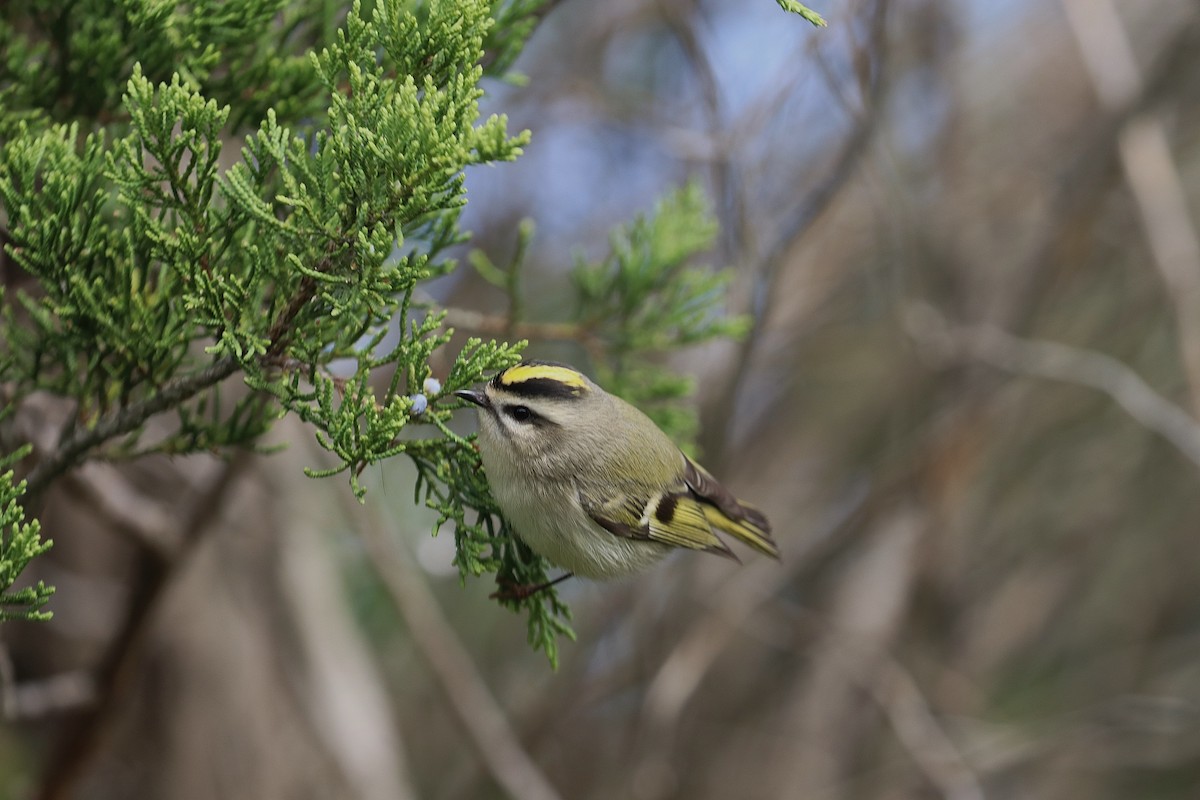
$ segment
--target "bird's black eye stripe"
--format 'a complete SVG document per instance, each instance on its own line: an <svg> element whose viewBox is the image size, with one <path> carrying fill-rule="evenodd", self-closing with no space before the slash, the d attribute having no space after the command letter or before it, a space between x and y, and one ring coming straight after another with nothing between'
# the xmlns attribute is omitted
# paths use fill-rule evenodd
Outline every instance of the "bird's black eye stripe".
<svg viewBox="0 0 1200 800"><path fill-rule="evenodd" d="M535 415L527 406L521 405L506 405L504 408L505 412L509 417L518 422L528 422L534 419Z"/></svg>

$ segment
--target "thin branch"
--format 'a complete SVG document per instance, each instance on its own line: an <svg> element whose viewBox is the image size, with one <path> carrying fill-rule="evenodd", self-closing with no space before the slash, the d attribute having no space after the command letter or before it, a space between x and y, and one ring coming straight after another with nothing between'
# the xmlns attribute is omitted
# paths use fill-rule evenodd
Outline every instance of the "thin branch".
<svg viewBox="0 0 1200 800"><path fill-rule="evenodd" d="M140 546L152 551L158 558L167 561L174 557L182 543L173 527L170 513L156 500L138 492L110 465L86 461L80 468L67 474L63 479L66 489L89 503L99 519Z"/></svg>
<svg viewBox="0 0 1200 800"><path fill-rule="evenodd" d="M81 669L63 672L43 679L10 684L6 689L3 708L3 718L13 721L24 720L39 720L49 716L91 708L96 701L95 680L90 672ZM0 674L5 670L5 654L0 649ZM11 671L11 662L7 666Z"/></svg>
<svg viewBox="0 0 1200 800"><path fill-rule="evenodd" d="M263 360L269 363L279 358L286 348L288 332L296 317L306 304L311 300L317 289L316 280L308 274L301 281L297 292L274 323L268 333L267 338L270 343ZM328 254L317 267L318 272L328 272L331 266L332 256Z"/></svg>
<svg viewBox="0 0 1200 800"><path fill-rule="evenodd" d="M985 800L986 795L977 770L970 765L959 746L938 720L931 704L912 675L886 646L861 632L831 625L826 615L801 610L804 625L825 632L820 651L846 680L868 693L887 718L899 743L945 800Z"/></svg>
<svg viewBox="0 0 1200 800"><path fill-rule="evenodd" d="M443 690L450 704L488 771L509 796L523 800L562 800L531 756L520 746L517 734L475 667L467 650L453 634L451 625L442 614L424 579L390 539L390 528L381 524L373 503L366 514L355 514L363 523L360 529L371 562L407 625L414 641Z"/></svg>
<svg viewBox="0 0 1200 800"><path fill-rule="evenodd" d="M893 656L885 655L877 665L878 673L867 688L886 715L900 743L946 800L985 800L985 794L979 779L949 735L934 716L929 703L911 674Z"/></svg>
<svg viewBox="0 0 1200 800"><path fill-rule="evenodd" d="M870 487L862 482L851 487L850 495L835 508L828 519L791 548L783 569L779 564L761 560L738 571L704 594L715 602L678 638L676 644L660 665L646 689L637 727L638 743L634 749L639 758L631 767L630 774L651 774L670 768L670 755L674 750L681 717L719 657L746 632L746 624L786 585L798 583L800 573L810 566L813 554L860 514L871 495ZM642 794L649 800L666 791L665 783L658 792L647 790Z"/></svg>
<svg viewBox="0 0 1200 800"><path fill-rule="evenodd" d="M16 697L16 684L14 667L8 650L4 643L0 641L0 719L10 720L15 719L17 706Z"/></svg>
<svg viewBox="0 0 1200 800"><path fill-rule="evenodd" d="M235 481L252 462L252 454L239 450L229 462L221 465L219 473L207 484L181 504L187 509L178 547L172 560L164 561L153 551L142 551L147 556L138 582L133 586L128 605L128 613L95 673L94 685L96 702L71 733L62 740L58 750L48 762L50 767L38 794L39 800L57 800L73 796L86 768L112 730L116 712L136 677L136 666L144 644L150 635L159 605L172 584L172 578L181 572L207 531L213 530L212 523L223 508L222 499Z"/></svg>
<svg viewBox="0 0 1200 800"><path fill-rule="evenodd" d="M545 0L538 7L529 13L528 17L534 21L535 28L541 25L544 20L563 0ZM487 50L479 61L479 65L486 74L489 69L494 64L497 58L498 54L495 50Z"/></svg>
<svg viewBox="0 0 1200 800"><path fill-rule="evenodd" d="M27 477L29 496L37 495L54 479L73 467L93 449L114 438L134 431L153 416L176 406L234 374L240 367L239 361L232 356L225 356L201 370L171 381L159 392L143 400L115 410L103 417L91 428L73 428L68 436L60 442L55 452L40 461ZM306 276L285 308L273 322L267 336L269 344L260 362L268 365L279 360L285 350L292 324L302 309L313 297L317 289L316 282L311 276ZM326 273L332 266L334 246L331 242L324 258L315 268Z"/></svg>
<svg viewBox="0 0 1200 800"><path fill-rule="evenodd" d="M1088 387L1106 394L1139 423L1163 437L1200 468L1200 425L1179 407L1163 397L1127 366L1116 359L1102 353L1052 342L1022 339L989 325L958 326L949 322L930 306L919 305L910 309L904 320L908 333L918 345L935 358L953 361L979 361L1015 374L1030 375Z"/></svg>
<svg viewBox="0 0 1200 800"><path fill-rule="evenodd" d="M784 258L791 249L825 211L843 187L855 173L866 147L870 142L879 118L878 111L884 88L884 64L878 63L862 89L862 105L854 125L827 173L795 208L761 261L761 274L754 301L753 313L757 319L766 317L778 293L773 291L776 279ZM883 60L886 41L886 24L888 0L876 0L871 15L871 35L863 48L879 62Z"/></svg>
<svg viewBox="0 0 1200 800"><path fill-rule="evenodd" d="M40 461L27 478L29 496L37 495L53 480L72 467L91 450L115 437L134 431L151 417L173 407L230 376L238 369L238 361L231 356L225 356L199 371L170 382L159 392L143 400L121 408L106 415L93 427L86 429L76 429L65 441L61 442L56 451Z"/></svg>
<svg viewBox="0 0 1200 800"><path fill-rule="evenodd" d="M883 66L879 64L863 88L862 107L854 125L826 173L794 208L771 244L755 265L749 312L752 316L751 330L742 342L732 377L723 383L725 392L705 413L704 431L709 431L701 445L713 462L721 462L728 447L732 421L739 416L730 412L737 404L739 392L744 388L753 360L752 356L761 339L775 302L779 299L778 284L787 255L796 244L828 208L854 174L871 140L878 121L878 108L884 91ZM869 38L864 48L882 62L886 38L886 21L888 0L875 0Z"/></svg>
<svg viewBox="0 0 1200 800"><path fill-rule="evenodd" d="M491 315L467 309L448 307L442 309L446 314L444 321L448 326L493 337L551 341L570 341L580 344L594 357L602 352L603 344L597 335L585 326L573 323L533 322L512 322L507 316Z"/></svg>
<svg viewBox="0 0 1200 800"><path fill-rule="evenodd" d="M706 161L709 167L714 194L718 203L724 260L729 261L744 247L748 229L746 200L731 152L733 139L723 133L724 123L720 92L715 69L700 38L698 28L703 18L704 9L698 0L677 0L661 4L660 8L669 29L676 39L697 83L705 116L707 140L715 145Z"/></svg>
<svg viewBox="0 0 1200 800"><path fill-rule="evenodd" d="M1200 241L1188 207L1187 196L1171 151L1167 133L1160 114L1148 110L1128 121L1117 137L1120 161L1141 218L1150 251L1174 307L1184 371L1190 386L1192 413L1200 419ZM1144 82L1127 33L1112 0L1061 0L1070 27L1077 41L1083 62L1103 107L1111 112L1126 108L1142 94Z"/></svg>
<svg viewBox="0 0 1200 800"><path fill-rule="evenodd" d="M834 508L829 518L804 538L800 553L793 545L784 568L773 562L761 560L738 571L711 592L713 597L722 599L708 614L700 616L687 632L680 636L677 645L663 661L646 690L640 727L650 732L649 740L665 739L667 732L677 727L679 716L720 654L726 649L747 620L782 588L795 580L796 576L808 563L809 550L831 538L862 510L870 495L869 487L859 482L851 488L851 494Z"/></svg>
<svg viewBox="0 0 1200 800"><path fill-rule="evenodd" d="M534 234L534 225L531 219L522 221L518 226L516 249L505 273L504 289L509 303L507 328L505 334L506 339L514 339L514 332L524 315L524 300L521 288L521 277L529 245Z"/></svg>
<svg viewBox="0 0 1200 800"><path fill-rule="evenodd" d="M1093 225L1094 206L1098 199L1110 190L1113 179L1110 175L1120 133L1134 119L1177 95L1180 76L1196 74L1200 50L1200 17L1170 32L1170 38L1145 72L1141 92L1123 106L1097 118L1090 118L1078 137L1071 154L1065 154L1062 165L1047 188L1049 193L1038 231L1033 236L1025 258L1012 270L1006 284L1010 286L993 321L1001 321L1009 330L1025 330L1043 312L1050 285L1062 276L1055 264L1080 228Z"/></svg>

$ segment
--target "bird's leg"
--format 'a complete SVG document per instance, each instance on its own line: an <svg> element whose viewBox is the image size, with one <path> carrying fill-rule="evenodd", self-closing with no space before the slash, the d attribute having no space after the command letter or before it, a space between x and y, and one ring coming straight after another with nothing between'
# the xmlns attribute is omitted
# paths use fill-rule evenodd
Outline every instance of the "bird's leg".
<svg viewBox="0 0 1200 800"><path fill-rule="evenodd" d="M568 572L556 578L539 584L514 584L505 582L498 590L490 595L490 599L519 601L528 598L573 576L573 572Z"/></svg>

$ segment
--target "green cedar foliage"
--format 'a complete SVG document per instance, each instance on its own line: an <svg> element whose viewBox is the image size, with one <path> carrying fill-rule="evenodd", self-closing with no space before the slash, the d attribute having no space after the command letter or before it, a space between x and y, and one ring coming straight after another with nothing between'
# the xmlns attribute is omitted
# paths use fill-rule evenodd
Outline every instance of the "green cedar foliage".
<svg viewBox="0 0 1200 800"><path fill-rule="evenodd" d="M696 416L686 401L694 389L690 379L662 367L662 355L674 350L718 338L739 338L749 330L749 318L720 314L732 270L716 271L687 265L691 257L712 248L719 230L703 191L695 181L661 199L652 216L640 216L628 226L620 226L610 235L610 255L596 263L578 259L573 274L583 325L605 342L604 355L596 365L597 378L605 387L640 407L680 443L685 443L695 435Z"/></svg>
<svg viewBox="0 0 1200 800"><path fill-rule="evenodd" d="M336 459L332 473L346 473L360 497L359 476L367 466L405 452L422 467L421 494L448 520L463 521L468 508L491 514L485 482L470 444L449 434L445 423L458 402L436 403L517 360L522 345L470 340L423 415L414 408L433 350L449 342L440 311L413 301L417 284L453 268L444 251L465 238L458 228L465 166L515 159L528 134L509 135L504 117L478 118L482 61L509 63L523 42L495 29L491 2L376 3L368 12L356 4L339 28L326 33L313 4L249 1L182 5L128 1L76 3L68 14L53 2L7 4L0 26L6 56L0 68L0 195L5 262L21 271L20 287L0 299L0 375L9 409L37 390L72 398L77 406L56 450L39 454L27 486L35 495L62 472L89 458L126 459L150 453L182 454L253 445L282 413L298 414ZM18 528L17 488L7 482L0 496L13 537L0 573L13 580L27 561L36 527ZM168 414L176 421L166 436L144 434L147 419ZM508 19L532 13L532 4L504 3L499 8ZM221 158L227 140L241 138L240 158ZM400 435L414 421L428 432L424 438ZM239 391L225 380L235 375L250 389Z"/></svg>
<svg viewBox="0 0 1200 800"><path fill-rule="evenodd" d="M51 618L52 613L40 610L49 600L55 589L39 581L36 586L15 590L11 588L22 571L34 557L43 553L51 547L52 541L41 539L38 520L26 521L24 510L18 502L25 489L24 481L13 485L14 472L10 469L0 474L0 622L10 620L42 620ZM28 453L29 447L23 447L15 453L0 460L0 470Z"/></svg>
<svg viewBox="0 0 1200 800"><path fill-rule="evenodd" d="M777 0L777 2L784 11L798 15L813 25L819 27L824 27L828 24L821 15L796 0Z"/></svg>
<svg viewBox="0 0 1200 800"><path fill-rule="evenodd" d="M341 23L324 0L213 0L182 5L161 0L14 0L0 9L0 267L21 278L0 302L0 421L34 391L70 398L76 407L56 449L39 454L26 482L14 485L11 471L0 478L0 605L26 610L0 616L37 617L52 588L8 591L27 562L48 547L17 502L26 487L35 496L63 472L91 458L128 459L149 453L184 454L254 445L281 414L293 413L308 423L336 464L311 476L345 474L359 498L364 468L401 454L417 465L416 498L439 514L434 529L453 523L459 572L521 585L545 581L547 564L509 534L490 497L473 443L448 429L449 417L462 406L451 394L517 361L526 342L468 341L439 385L430 383L430 354L450 341L444 312L426 300L418 285L455 267L444 252L466 238L458 226L465 167L517 158L529 134L509 134L504 116L478 119L483 74L503 76L536 23L542 0L386 0L353 7ZM604 383L650 409L674 433L687 434L691 419L679 403L689 384L650 365L672 348L741 331L743 323L713 313L727 277L684 266L689 256L710 246L715 225L698 189L692 186L663 201L656 213L614 233L612 256L575 269L575 286L587 315L575 328L592 346L593 368ZM569 634L567 610L552 590L509 604L528 615L531 643L555 659L557 635ZM147 420L164 415L175 422L166 435L145 434ZM229 141L241 141L238 155L222 154ZM515 273L507 285L519 307Z"/></svg>

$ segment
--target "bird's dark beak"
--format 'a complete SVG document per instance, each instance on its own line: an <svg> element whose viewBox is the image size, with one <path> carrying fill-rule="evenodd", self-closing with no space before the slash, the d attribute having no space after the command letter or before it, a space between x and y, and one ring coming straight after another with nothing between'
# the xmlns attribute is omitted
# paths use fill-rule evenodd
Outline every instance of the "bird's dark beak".
<svg viewBox="0 0 1200 800"><path fill-rule="evenodd" d="M487 395L480 391L464 390L454 391L454 395L459 398L479 406L486 409L491 408L491 402Z"/></svg>

